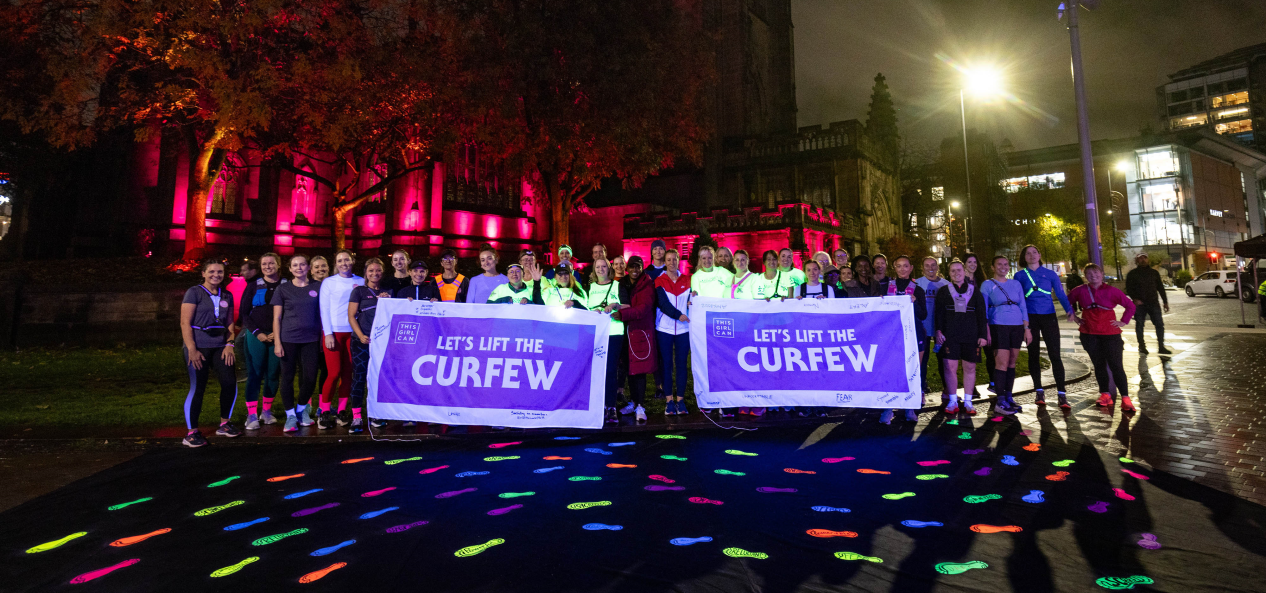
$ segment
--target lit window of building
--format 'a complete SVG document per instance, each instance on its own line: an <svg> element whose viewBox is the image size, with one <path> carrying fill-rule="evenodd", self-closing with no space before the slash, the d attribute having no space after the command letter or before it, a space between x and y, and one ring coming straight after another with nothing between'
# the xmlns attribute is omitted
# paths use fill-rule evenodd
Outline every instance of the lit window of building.
<svg viewBox="0 0 1266 593"><path fill-rule="evenodd" d="M932 200L935 201L941 201L945 199L944 190L944 186L939 186L931 188Z"/></svg>
<svg viewBox="0 0 1266 593"><path fill-rule="evenodd" d="M1025 189L1042 190L1060 188L1064 187L1065 183L1065 175L1062 171L1053 173L1005 179L1000 183L1004 190L1009 193L1016 193Z"/></svg>
<svg viewBox="0 0 1266 593"><path fill-rule="evenodd" d="M1150 179L1177 176L1180 170L1178 156L1170 146L1165 148L1150 149L1138 152L1139 171L1141 179Z"/></svg>

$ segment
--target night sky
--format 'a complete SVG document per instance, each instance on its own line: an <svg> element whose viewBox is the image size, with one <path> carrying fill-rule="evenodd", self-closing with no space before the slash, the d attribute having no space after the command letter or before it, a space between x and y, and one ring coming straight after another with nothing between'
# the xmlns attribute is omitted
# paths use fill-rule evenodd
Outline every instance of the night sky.
<svg viewBox="0 0 1266 593"><path fill-rule="evenodd" d="M988 131L997 140L1008 137L1018 150L1077 142L1068 29L1055 19L1059 0L792 0L795 43L798 119L800 126L850 119L864 120L874 74L884 72L898 107L902 137L933 147L944 137L959 133L958 75L935 55L941 52L960 62L980 61L1004 65L1007 89L1022 102L967 103L969 124ZM1154 88L1168 81L1168 74L1241 47L1266 42L1266 0L1103 0L1099 9L1081 13L1081 34L1093 139L1133 136L1146 123L1159 129Z"/></svg>

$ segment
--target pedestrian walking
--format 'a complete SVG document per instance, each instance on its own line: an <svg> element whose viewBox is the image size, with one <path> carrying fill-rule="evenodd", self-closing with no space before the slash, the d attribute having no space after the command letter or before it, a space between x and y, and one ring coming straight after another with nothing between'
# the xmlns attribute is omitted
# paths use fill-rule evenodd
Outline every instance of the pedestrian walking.
<svg viewBox="0 0 1266 593"><path fill-rule="evenodd" d="M1156 332L1158 345L1157 353L1167 355L1173 353L1164 346L1164 326L1162 316L1162 306L1164 314L1169 312L1169 306L1165 289L1158 271L1151 267L1147 253L1139 253L1135 258L1136 268L1126 273L1126 295L1132 299L1137 311L1135 326L1139 352L1146 355L1149 351L1146 346L1144 337L1146 320L1150 317Z"/></svg>

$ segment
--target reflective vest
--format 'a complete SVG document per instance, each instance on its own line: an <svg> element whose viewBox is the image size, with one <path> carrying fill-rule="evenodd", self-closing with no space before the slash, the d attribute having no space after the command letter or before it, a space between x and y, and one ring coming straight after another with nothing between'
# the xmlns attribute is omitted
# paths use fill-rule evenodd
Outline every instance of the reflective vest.
<svg viewBox="0 0 1266 593"><path fill-rule="evenodd" d="M1037 286L1035 281L1031 275L1029 269L1026 267L1021 270L1025 275L1029 281L1031 287L1026 291L1024 296L1027 298L1035 291L1045 294L1049 297L1052 293L1051 291L1039 288Z"/></svg>
<svg viewBox="0 0 1266 593"><path fill-rule="evenodd" d="M451 283L447 283L443 278L441 274L434 276L434 277L440 293L442 302L454 302L457 294L461 285L465 279L464 275L458 274Z"/></svg>
<svg viewBox="0 0 1266 593"><path fill-rule="evenodd" d="M1258 290L1258 295L1265 297L1266 297L1266 281L1263 281Z"/></svg>

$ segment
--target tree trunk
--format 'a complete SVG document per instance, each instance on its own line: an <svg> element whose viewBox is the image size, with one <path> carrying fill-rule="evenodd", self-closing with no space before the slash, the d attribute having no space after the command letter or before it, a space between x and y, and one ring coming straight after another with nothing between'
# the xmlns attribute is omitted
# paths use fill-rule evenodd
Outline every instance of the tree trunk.
<svg viewBox="0 0 1266 593"><path fill-rule="evenodd" d="M542 175L545 180L544 184L550 208L551 236L551 251L556 253L562 245L569 245L571 200L569 195L565 194L559 184L550 175Z"/></svg>
<svg viewBox="0 0 1266 593"><path fill-rule="evenodd" d="M346 196L342 195L336 194L335 199L335 204L342 204L333 208L332 215L333 219L332 224L333 242L333 246L336 251L346 249L346 229L347 227L346 218L355 207L361 203L363 199L354 201L353 203L342 203Z"/></svg>
<svg viewBox="0 0 1266 593"><path fill-rule="evenodd" d="M212 135L200 144L187 203L185 230L184 260L200 260L206 256L206 210L208 198L226 156L226 152L216 147L225 134L217 128Z"/></svg>

